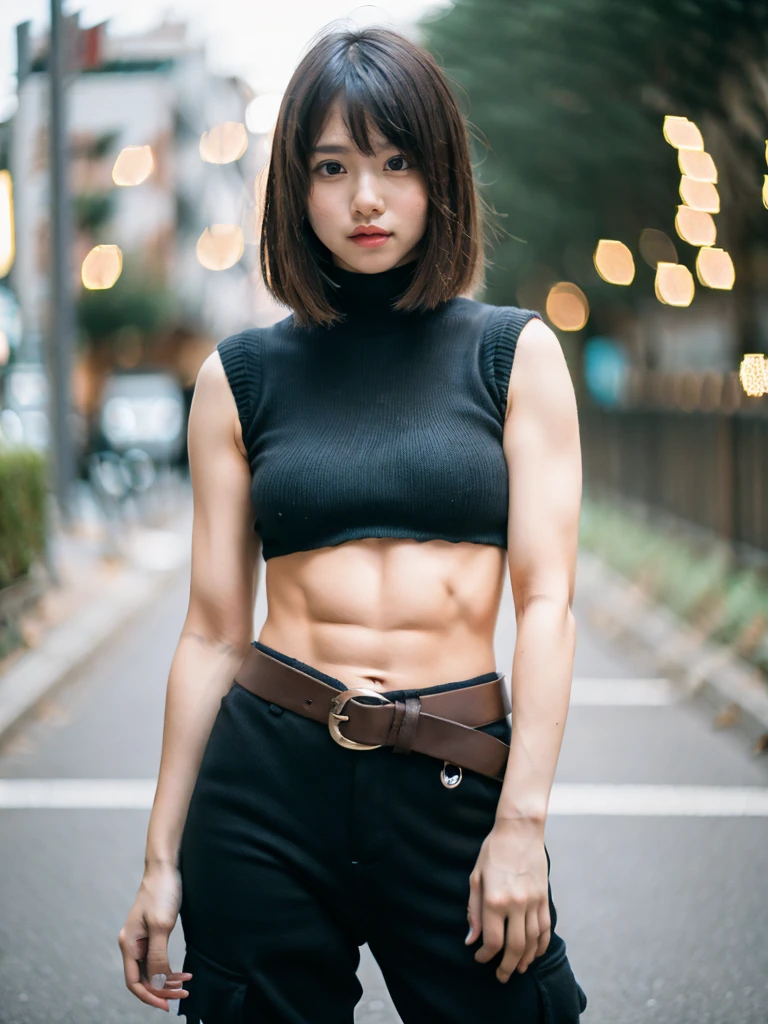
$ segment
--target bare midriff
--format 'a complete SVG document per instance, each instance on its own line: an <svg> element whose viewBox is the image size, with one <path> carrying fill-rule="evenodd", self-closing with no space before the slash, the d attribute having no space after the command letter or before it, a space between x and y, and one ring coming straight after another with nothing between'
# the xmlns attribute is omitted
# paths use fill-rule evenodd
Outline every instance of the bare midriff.
<svg viewBox="0 0 768 1024"><path fill-rule="evenodd" d="M438 540L422 541L385 538L364 538L329 547L270 558L266 563L267 618L258 637L259 642L300 660L340 680L347 686L365 686L378 691L433 686L496 671L494 637L506 569L506 551L498 546Z"/></svg>

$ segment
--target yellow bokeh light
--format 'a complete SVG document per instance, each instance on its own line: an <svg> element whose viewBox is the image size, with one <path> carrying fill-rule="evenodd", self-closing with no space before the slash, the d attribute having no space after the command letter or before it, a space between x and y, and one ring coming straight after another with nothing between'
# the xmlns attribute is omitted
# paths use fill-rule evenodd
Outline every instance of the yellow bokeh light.
<svg viewBox="0 0 768 1024"><path fill-rule="evenodd" d="M81 270L81 278L84 286L91 290L101 290L111 288L119 278L122 270L122 253L118 245L98 245L91 250L84 259Z"/></svg>
<svg viewBox="0 0 768 1024"><path fill-rule="evenodd" d="M735 269L730 255L723 249L708 247L702 247L699 252L696 261L696 270L699 281L707 287L716 289L731 290L735 281Z"/></svg>
<svg viewBox="0 0 768 1024"><path fill-rule="evenodd" d="M718 172L711 155L707 152L681 148L678 152L678 163L681 173L694 180L716 184L718 180Z"/></svg>
<svg viewBox="0 0 768 1024"><path fill-rule="evenodd" d="M768 175L764 175L764 182L762 190L762 200L765 207L768 208Z"/></svg>
<svg viewBox="0 0 768 1024"><path fill-rule="evenodd" d="M625 286L631 284L635 275L635 268L633 256L628 247L619 241L601 239L598 244L593 257L595 267L599 275L608 283Z"/></svg>
<svg viewBox="0 0 768 1024"><path fill-rule="evenodd" d="M665 304L680 307L690 306L695 293L695 286L692 274L685 265L660 262L657 267L655 282L655 293L658 300Z"/></svg>
<svg viewBox="0 0 768 1024"><path fill-rule="evenodd" d="M119 154L113 167L112 174L113 181L116 185L126 187L139 185L145 181L151 174L154 168L154 158L150 145L124 147Z"/></svg>
<svg viewBox="0 0 768 1024"><path fill-rule="evenodd" d="M744 392L751 397L758 397L768 392L768 362L761 353L750 353L744 355L740 365L739 378Z"/></svg>
<svg viewBox="0 0 768 1024"><path fill-rule="evenodd" d="M242 230L239 225L227 224L213 224L202 233L196 245L196 253L198 261L207 269L218 271L227 269L235 265L243 255L244 249L244 239Z"/></svg>
<svg viewBox="0 0 768 1024"><path fill-rule="evenodd" d="M667 115L664 120L663 130L664 138L669 144L678 149L686 149L702 151L704 147L702 135L696 124L684 117Z"/></svg>
<svg viewBox="0 0 768 1024"><path fill-rule="evenodd" d="M711 246L715 244L717 233L713 218L709 213L692 209L684 205L680 205L675 220L675 227L678 234L683 240L694 246Z"/></svg>
<svg viewBox="0 0 768 1024"><path fill-rule="evenodd" d="M224 164L236 161L244 154L248 146L248 135L245 125L240 122L223 122L213 126L209 131L203 133L200 142L199 150L201 158L206 162L214 164Z"/></svg>
<svg viewBox="0 0 768 1024"><path fill-rule="evenodd" d="M559 329L565 331L577 331L582 329L587 323L589 316L589 303L583 291L576 285L570 282L559 282L550 289L546 301L546 313L551 322Z"/></svg>
<svg viewBox="0 0 768 1024"><path fill-rule="evenodd" d="M0 278L5 277L10 271L13 265L15 257L15 235L13 189L12 177L8 170L1 170L0 175Z"/></svg>
<svg viewBox="0 0 768 1024"><path fill-rule="evenodd" d="M700 181L683 175L681 179L679 191L685 205L695 210L711 213L718 213L720 209L720 201L717 189L714 184Z"/></svg>
<svg viewBox="0 0 768 1024"><path fill-rule="evenodd" d="M642 231L639 240L639 247L641 255L645 262L654 269L662 262L677 263L678 257L674 243L666 233L657 229L647 228Z"/></svg>

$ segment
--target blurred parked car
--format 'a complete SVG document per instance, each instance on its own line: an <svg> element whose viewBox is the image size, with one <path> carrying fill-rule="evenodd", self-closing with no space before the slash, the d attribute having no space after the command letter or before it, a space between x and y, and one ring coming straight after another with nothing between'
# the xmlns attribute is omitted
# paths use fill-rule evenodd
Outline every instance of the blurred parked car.
<svg viewBox="0 0 768 1024"><path fill-rule="evenodd" d="M187 424L187 409L181 384L173 374L162 370L141 369L115 373L107 379L102 392L98 423L98 445L122 455L129 449L142 449L156 462L176 463L184 450Z"/></svg>
<svg viewBox="0 0 768 1024"><path fill-rule="evenodd" d="M0 440L7 445L29 447L41 452L47 452L51 442L51 429L49 401L49 387L44 366L35 362L18 362L6 367L2 379L2 399L0 411ZM87 429L85 418L76 408L71 407L66 418L77 459L81 456L86 447Z"/></svg>

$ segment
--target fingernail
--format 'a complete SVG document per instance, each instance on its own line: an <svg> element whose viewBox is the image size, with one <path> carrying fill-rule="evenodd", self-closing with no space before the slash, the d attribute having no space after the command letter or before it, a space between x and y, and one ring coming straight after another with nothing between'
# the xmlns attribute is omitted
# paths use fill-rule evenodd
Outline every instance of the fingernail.
<svg viewBox="0 0 768 1024"><path fill-rule="evenodd" d="M151 981L152 987L159 989L163 989L165 985L167 978L165 974L161 973L152 976Z"/></svg>
<svg viewBox="0 0 768 1024"><path fill-rule="evenodd" d="M469 930L465 939L465 944L468 943L469 939L472 934L472 926L470 926Z"/></svg>

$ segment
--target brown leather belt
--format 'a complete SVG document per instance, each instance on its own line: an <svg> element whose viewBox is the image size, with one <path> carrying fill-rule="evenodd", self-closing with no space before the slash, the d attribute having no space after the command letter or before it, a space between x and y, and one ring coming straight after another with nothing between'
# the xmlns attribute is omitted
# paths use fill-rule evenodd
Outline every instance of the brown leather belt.
<svg viewBox="0 0 768 1024"><path fill-rule="evenodd" d="M404 700L390 700L384 691L361 687L340 690L250 645L234 681L253 693L272 703L327 725L332 738L343 747L356 750L367 750L391 745L396 753L420 752L444 761L442 780L449 789L461 780L461 773L446 773L447 764L462 767L502 781L510 747L502 741L477 729L509 715L511 709L504 675L472 686L408 697ZM379 703L359 703L357 697L375 698Z"/></svg>

